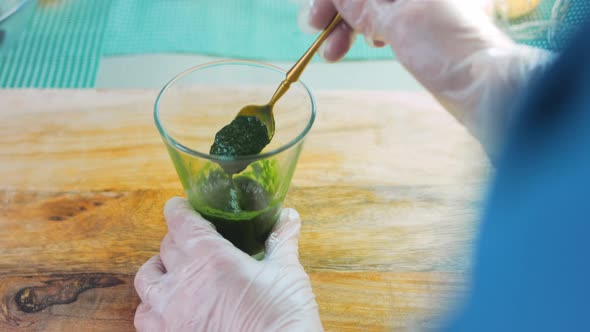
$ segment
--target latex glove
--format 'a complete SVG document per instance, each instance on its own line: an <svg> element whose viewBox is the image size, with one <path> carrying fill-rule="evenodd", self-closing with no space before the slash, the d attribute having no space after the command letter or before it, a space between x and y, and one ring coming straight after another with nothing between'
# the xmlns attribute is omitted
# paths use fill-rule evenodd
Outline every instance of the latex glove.
<svg viewBox="0 0 590 332"><path fill-rule="evenodd" d="M284 209L266 245L266 256L263 261L257 261L235 247L217 233L213 225L198 215L186 200L177 197L168 201L164 211L169 231L162 242L160 254L151 258L140 269L135 278L135 287L142 302L136 311L135 326L139 331L322 331L322 326L319 317L318 309L309 279L298 259L298 239L301 223L296 210Z"/></svg>
<svg viewBox="0 0 590 332"><path fill-rule="evenodd" d="M339 60L350 49L355 32L363 34L366 39L382 41L390 45L400 62L435 98L476 136L493 157L504 131L514 115L510 112L526 84L535 72L542 70L549 61L550 53L538 49L516 44L498 29L489 15L492 7L492 0L316 0L302 8L299 21L304 25L308 24L317 29L325 27L338 10L347 23L340 26L330 35L323 48L323 57L331 61Z"/></svg>

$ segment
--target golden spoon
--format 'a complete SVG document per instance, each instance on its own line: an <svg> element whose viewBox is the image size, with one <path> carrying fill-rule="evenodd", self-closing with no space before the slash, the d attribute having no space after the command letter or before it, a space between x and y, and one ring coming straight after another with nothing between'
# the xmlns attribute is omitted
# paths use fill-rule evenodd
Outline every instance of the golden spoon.
<svg viewBox="0 0 590 332"><path fill-rule="evenodd" d="M275 104L287 91L292 83L296 82L319 48L328 36L342 20L340 14L337 14L326 28L304 54L287 73L285 80L281 83L269 102L265 105L250 105L246 106L238 113L237 117L244 116L253 116L257 118L267 126L269 140L274 136L275 126L273 112L273 108Z"/></svg>
<svg viewBox="0 0 590 332"><path fill-rule="evenodd" d="M275 123L273 113L273 108L275 104L287 91L292 83L298 81L303 71L309 63L323 42L342 20L341 16L337 14L326 28L309 48L287 73L285 78L279 86L270 100L266 105L248 105L241 109L234 120L228 125L221 129L216 135L215 141L211 148L210 154L225 156L233 156L258 154L270 141L274 135L275 131Z"/></svg>

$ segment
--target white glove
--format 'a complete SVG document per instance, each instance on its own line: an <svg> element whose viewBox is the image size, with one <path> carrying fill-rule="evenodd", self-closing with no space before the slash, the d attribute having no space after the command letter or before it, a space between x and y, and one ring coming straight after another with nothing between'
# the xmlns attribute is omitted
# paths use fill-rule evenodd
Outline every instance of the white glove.
<svg viewBox="0 0 590 332"><path fill-rule="evenodd" d="M186 200L176 197L166 203L165 214L169 231L162 242L160 254L151 258L139 270L135 279L135 287L142 301L135 314L135 327L141 331L323 331L317 305L308 277L298 259L298 238L301 224L299 216L295 210L285 208L266 244L266 256L263 261L257 261L235 247L216 232L214 226L198 215Z"/></svg>
<svg viewBox="0 0 590 332"><path fill-rule="evenodd" d="M498 29L489 15L493 4L491 0L316 0L301 9L300 22L318 29L325 27L336 12L340 12L346 22L331 34L323 49L323 57L330 61L335 61L344 56L351 46L354 33L362 33L366 39L381 41L385 44L389 44L400 62L437 100L479 139L492 156L495 152L500 140L513 115L510 111L535 70L543 68L551 57L549 53L538 49L516 44Z"/></svg>

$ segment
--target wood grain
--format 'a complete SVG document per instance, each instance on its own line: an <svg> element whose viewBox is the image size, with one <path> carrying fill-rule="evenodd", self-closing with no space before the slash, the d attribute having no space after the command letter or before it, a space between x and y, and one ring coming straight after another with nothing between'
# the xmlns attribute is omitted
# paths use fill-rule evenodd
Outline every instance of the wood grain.
<svg viewBox="0 0 590 332"><path fill-rule="evenodd" d="M308 137L285 205L297 208L304 221L300 246L301 260L311 278L327 331L359 331L406 330L412 327L435 327L437 315L451 308L451 299L462 291L479 200L489 168L479 145L429 97L420 93L346 92L319 93L317 122ZM161 208L169 197L183 194L180 184L151 118L155 91L0 91L0 256L0 330L57 331L69 330L118 331L132 330L133 313L138 303L133 287L133 277L138 267L157 250L166 231Z"/></svg>

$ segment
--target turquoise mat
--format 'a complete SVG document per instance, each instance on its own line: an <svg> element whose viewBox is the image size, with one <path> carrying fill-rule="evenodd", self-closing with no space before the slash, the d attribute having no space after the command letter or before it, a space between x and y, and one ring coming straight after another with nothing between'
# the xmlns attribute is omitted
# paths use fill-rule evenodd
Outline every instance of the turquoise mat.
<svg viewBox="0 0 590 332"><path fill-rule="evenodd" d="M28 28L15 48L0 52L0 87L75 88L93 88L101 56L153 53L187 53L268 61L295 61L317 36L303 34L297 27L297 6L289 0L40 0ZM590 15L590 2L583 0L543 0L543 6L524 20L553 21L560 24L551 38L544 29L528 29L516 37L518 41L549 49L559 49L565 42L561 36L572 30ZM359 40L345 59L350 60L361 60L393 58L390 49L372 49ZM562 3L563 10L555 11L550 7L552 3Z"/></svg>
<svg viewBox="0 0 590 332"><path fill-rule="evenodd" d="M27 87L78 88L93 88L102 51L102 43L111 4L111 0L67 0L38 6L34 13L28 28L21 36L19 42L15 47L0 53L0 87L15 88Z"/></svg>
<svg viewBox="0 0 590 332"><path fill-rule="evenodd" d="M300 31L297 25L297 16L298 6L288 0L218 0L214 1L182 0L120 0L113 3L104 49L104 55L112 55L146 53L196 53L208 55L271 61L294 61L311 45L317 35L307 35ZM392 58L390 49L372 49L361 42L356 44L346 58L350 60Z"/></svg>

